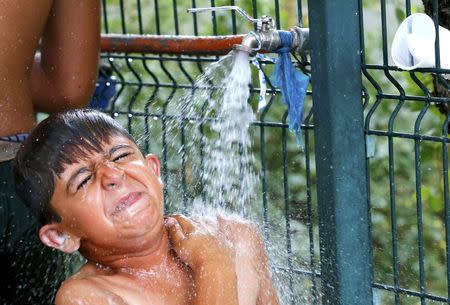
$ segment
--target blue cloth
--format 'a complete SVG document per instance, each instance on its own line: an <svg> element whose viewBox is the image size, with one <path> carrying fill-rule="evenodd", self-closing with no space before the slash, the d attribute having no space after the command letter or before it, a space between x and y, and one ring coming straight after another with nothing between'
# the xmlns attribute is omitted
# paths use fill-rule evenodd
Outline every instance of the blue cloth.
<svg viewBox="0 0 450 305"><path fill-rule="evenodd" d="M29 133L21 133L17 134L8 136L0 137L1 142L2 141L15 142L21 142L25 141L25 140L29 135Z"/></svg>
<svg viewBox="0 0 450 305"><path fill-rule="evenodd" d="M92 108L101 109L106 109L109 104L110 99L116 94L116 81L109 75L105 73L99 73L95 90L89 106Z"/></svg>
<svg viewBox="0 0 450 305"><path fill-rule="evenodd" d="M288 31L279 31L281 41L281 45L279 49L275 50L279 55L273 74L270 77L272 84L280 88L283 102L288 106L289 130L295 132L298 146L302 146L301 127L304 105L304 100L309 82L309 76L296 69L292 63L290 56L290 50L293 40L293 34Z"/></svg>

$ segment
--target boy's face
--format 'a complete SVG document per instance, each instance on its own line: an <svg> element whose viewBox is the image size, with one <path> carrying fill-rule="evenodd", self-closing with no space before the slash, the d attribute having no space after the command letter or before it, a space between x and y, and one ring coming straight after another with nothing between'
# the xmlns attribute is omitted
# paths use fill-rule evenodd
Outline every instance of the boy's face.
<svg viewBox="0 0 450 305"><path fill-rule="evenodd" d="M156 157L151 155L144 158L136 145L125 137L120 136L111 138L110 143L104 143L103 148L100 152L90 153L88 159L66 166L60 178L56 178L54 193L50 202L61 219L58 228L82 240L82 248L87 247L86 251L93 252L102 250L115 251L119 253L121 248L127 249L131 246L150 240L159 238L163 230L163 197L162 184L159 178L159 163Z"/></svg>

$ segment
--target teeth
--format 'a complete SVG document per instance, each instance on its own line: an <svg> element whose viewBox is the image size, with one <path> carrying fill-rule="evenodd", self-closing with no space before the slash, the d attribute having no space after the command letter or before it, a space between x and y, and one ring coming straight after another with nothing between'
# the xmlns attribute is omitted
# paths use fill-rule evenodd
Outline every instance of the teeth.
<svg viewBox="0 0 450 305"><path fill-rule="evenodd" d="M115 212L118 212L123 209L126 205L126 203L124 202L122 203L120 203L117 207L116 205Z"/></svg>
<svg viewBox="0 0 450 305"><path fill-rule="evenodd" d="M134 193L129 196L123 201L118 204L114 209L113 214L119 213L121 211L126 208L129 204L131 202L136 199L136 193L135 195Z"/></svg>

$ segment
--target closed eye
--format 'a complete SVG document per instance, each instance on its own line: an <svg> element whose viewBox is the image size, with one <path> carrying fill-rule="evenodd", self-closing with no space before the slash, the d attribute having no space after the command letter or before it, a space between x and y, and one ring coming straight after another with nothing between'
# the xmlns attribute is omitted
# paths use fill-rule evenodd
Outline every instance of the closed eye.
<svg viewBox="0 0 450 305"><path fill-rule="evenodd" d="M84 187L85 185L86 187L86 185L92 177L92 173L91 175L85 176L87 177L83 179L85 180L82 180L80 184L77 186L77 190L78 190Z"/></svg>
<svg viewBox="0 0 450 305"><path fill-rule="evenodd" d="M112 159L114 160L111 161L115 162L120 160L132 154L129 152L125 152L127 153L123 153L118 156Z"/></svg>

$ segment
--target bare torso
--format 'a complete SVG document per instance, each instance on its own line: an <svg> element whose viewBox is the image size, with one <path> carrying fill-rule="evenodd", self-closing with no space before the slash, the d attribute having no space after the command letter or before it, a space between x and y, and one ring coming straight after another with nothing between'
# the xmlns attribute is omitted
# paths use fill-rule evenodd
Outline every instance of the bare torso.
<svg viewBox="0 0 450 305"><path fill-rule="evenodd" d="M126 270L119 273L113 273L94 264L88 264L81 269L79 273L64 283L77 281L82 282L81 287L95 287L94 291L100 291L105 297L109 297L108 304L122 305L127 304L137 305L142 304L160 305L164 304L179 305L190 304L192 299L193 285L191 270L176 259L173 254L171 261L167 263L165 267L153 270L143 270L137 273L127 274ZM220 230L233 245L238 288L239 305L246 305L263 304L258 302L258 296L261 282L260 269L266 263L259 261L260 257L255 252L255 246L254 233L247 223L229 219L221 221L209 219L207 223L210 228ZM74 298L77 292L74 288ZM84 289L80 288L84 293Z"/></svg>

